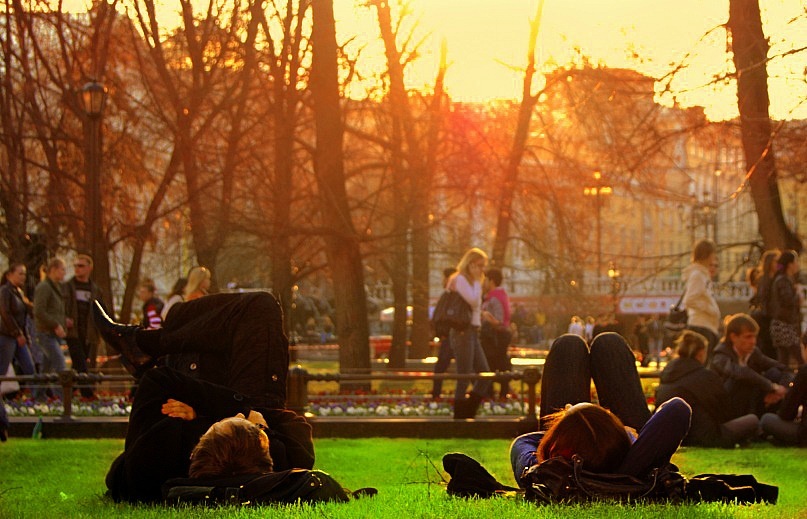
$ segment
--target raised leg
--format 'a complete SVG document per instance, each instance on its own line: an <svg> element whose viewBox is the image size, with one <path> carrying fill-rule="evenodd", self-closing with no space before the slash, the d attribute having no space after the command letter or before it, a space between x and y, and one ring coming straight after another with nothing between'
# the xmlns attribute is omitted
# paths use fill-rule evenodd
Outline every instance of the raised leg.
<svg viewBox="0 0 807 519"><path fill-rule="evenodd" d="M591 393L591 378L589 354L588 347L583 339L576 335L566 334L559 337L553 342L545 361L541 382L541 393L540 415L543 429L544 417L564 408L566 404L573 404L590 401Z"/></svg>
<svg viewBox="0 0 807 519"><path fill-rule="evenodd" d="M600 405L610 410L620 418L625 424L638 430L643 427L651 416L636 367L634 355L623 338L619 334L608 332L597 335L592 342L590 355L591 363L591 372L597 392Z"/></svg>

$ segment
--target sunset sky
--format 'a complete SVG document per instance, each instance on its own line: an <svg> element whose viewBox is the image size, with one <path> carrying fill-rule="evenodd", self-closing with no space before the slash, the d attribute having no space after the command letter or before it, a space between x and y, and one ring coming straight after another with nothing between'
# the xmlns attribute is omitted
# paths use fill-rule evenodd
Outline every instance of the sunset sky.
<svg viewBox="0 0 807 519"><path fill-rule="evenodd" d="M538 69L571 63L577 48L593 62L615 67L632 68L653 77L662 77L672 68L670 64L685 61L687 66L671 84L682 106L702 105L711 119L733 118L737 115L735 84L705 86L715 77L732 69L725 31L721 28L702 38L710 30L727 22L730 0L545 0L538 44ZM413 14L405 28L419 19L416 39L425 38L419 58L407 68L408 87L429 89L437 70L440 42L444 37L448 44L449 69L445 85L455 100L474 101L519 97L521 88L521 70L526 62L529 19L535 15L538 0L408 0ZM375 10L365 7L366 0L334 0L339 42L351 41L347 48L353 54L361 49L360 68L367 74L385 70L383 45L380 39ZM771 116L778 119L807 119L807 52L800 52L782 59L772 59L768 64ZM765 34L771 41L770 56L807 45L807 2L803 0L760 0ZM178 4L170 0L157 0L164 26L176 23ZM89 0L64 0L68 10L81 10ZM367 85L356 85L350 95L362 96ZM199 12L204 12L208 0L195 0ZM668 97L661 100L669 104L673 101ZM389 0L394 7L400 0Z"/></svg>
<svg viewBox="0 0 807 519"><path fill-rule="evenodd" d="M720 28L701 40L709 30L726 22L728 18L728 0L680 0L664 2L657 0L545 0L539 36L538 67L570 63L577 47L594 62L614 67L633 68L654 77L660 77L670 70L670 64L680 62L689 52L688 67L672 84L683 106L704 105L708 116L715 119L730 118L737 114L735 85L704 87L714 76L732 69L726 49L726 32ZM437 69L439 41L446 37L450 67L446 81L449 92L454 99L479 101L495 98L517 98L521 92L521 74L511 67L524 68L530 19L535 16L538 0L410 0L411 9L420 20L418 34L426 37L419 59L409 68L408 83L413 88L430 87ZM807 51L789 57L771 61L768 66L772 116L776 118L807 118ZM765 33L771 40L771 55L790 49L807 46L807 8L802 0L760 0ZM362 60L366 67L383 67L383 48L379 39L375 12L352 0L334 0L340 41L356 35L350 49L363 47Z"/></svg>

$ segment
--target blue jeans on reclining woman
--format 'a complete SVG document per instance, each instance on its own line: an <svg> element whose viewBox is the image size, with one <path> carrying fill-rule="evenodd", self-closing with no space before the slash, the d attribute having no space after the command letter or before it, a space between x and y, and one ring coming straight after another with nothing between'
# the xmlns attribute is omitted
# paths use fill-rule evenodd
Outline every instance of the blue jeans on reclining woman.
<svg viewBox="0 0 807 519"><path fill-rule="evenodd" d="M631 447L617 472L643 478L652 468L666 466L688 432L691 416L691 408L683 399L673 398L661 405L652 416L648 408L636 367L634 356L624 339L618 334L609 332L597 335L592 342L590 351L584 340L579 336L567 334L560 337L554 342L546 359L542 378L540 414L544 425L543 418L571 404L591 401L591 379L596 387L600 405L614 413L625 425L638 431L638 438L629 432ZM544 433L540 431L518 436L511 445L510 456L515 479L521 485L521 475L526 468L539 463L535 453Z"/></svg>

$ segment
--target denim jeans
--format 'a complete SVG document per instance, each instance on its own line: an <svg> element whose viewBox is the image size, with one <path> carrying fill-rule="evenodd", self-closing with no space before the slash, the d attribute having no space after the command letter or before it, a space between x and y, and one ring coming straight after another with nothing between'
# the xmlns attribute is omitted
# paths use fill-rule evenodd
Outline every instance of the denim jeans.
<svg viewBox="0 0 807 519"><path fill-rule="evenodd" d="M546 423L544 417L571 404L590 401L592 378L597 390L600 405L610 410L626 425L640 431L617 472L643 478L651 469L667 464L688 432L691 418L691 408L683 399L674 398L662 404L652 416L647 406L636 367L635 359L624 339L616 333L606 332L596 336L592 342L590 351L582 337L566 334L555 340L545 361L541 383L541 403L540 410L542 426ZM540 462L535 454L543 433L537 432L521 436L512 443L510 455L514 476L521 486L520 476L525 468Z"/></svg>
<svg viewBox="0 0 807 519"><path fill-rule="evenodd" d="M605 332L596 336L592 342L590 351L584 340L578 336L570 334L563 335L554 341L545 361L541 383L541 396L540 415L543 423L544 417L564 408L566 404L573 404L591 401L591 382L593 378L600 405L610 410L621 419L624 424L639 431L651 416L642 388L632 351L621 336L612 332Z"/></svg>
<svg viewBox="0 0 807 519"><path fill-rule="evenodd" d="M66 363L64 354L61 348L62 340L53 334L40 332L37 335L38 342L43 354L43 362L41 370L42 374L49 373L57 373L66 370ZM44 388L40 388L35 392L35 397L39 398L44 395ZM63 396L61 388L53 389L54 395L60 398Z"/></svg>
<svg viewBox="0 0 807 519"><path fill-rule="evenodd" d="M470 326L464 330L452 329L450 333L451 345L454 351L456 362L457 374L469 374L489 371L487 360L480 344L478 328ZM490 380L477 379L472 386L472 392L482 396L488 395L491 384ZM455 391L455 402L465 398L468 381L458 379Z"/></svg>
<svg viewBox="0 0 807 519"><path fill-rule="evenodd" d="M773 436L774 440L781 442L788 445L797 445L799 442L799 422L784 420L774 413L765 413L760 420L761 427L765 435Z"/></svg>
<svg viewBox="0 0 807 519"><path fill-rule="evenodd" d="M35 368L29 347L27 344L21 346L17 344L14 356L20 368L23 375L33 375L35 372Z"/></svg>
<svg viewBox="0 0 807 519"><path fill-rule="evenodd" d="M0 335L0 376L5 376L9 366L13 358L16 349L17 343L15 338ZM5 407L4 398L0 394L0 427L8 427L8 422L7 415Z"/></svg>
<svg viewBox="0 0 807 519"><path fill-rule="evenodd" d="M434 374L446 373L450 364L451 360L454 356L453 350L451 346L450 338L448 336L440 338L440 342L437 360L434 366ZM434 380L432 392L432 396L435 400L441 396L443 380Z"/></svg>

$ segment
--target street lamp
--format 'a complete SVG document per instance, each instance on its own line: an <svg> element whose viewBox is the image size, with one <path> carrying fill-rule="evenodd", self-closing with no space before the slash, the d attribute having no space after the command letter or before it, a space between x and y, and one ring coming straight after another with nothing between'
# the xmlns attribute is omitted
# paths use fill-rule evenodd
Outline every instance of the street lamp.
<svg viewBox="0 0 807 519"><path fill-rule="evenodd" d="M102 213L100 181L101 157L101 120L105 102L107 89L101 84L93 80L83 86L81 94L81 100L86 117L84 121L86 182L85 187L85 245L98 266L100 258L99 250L102 239L101 217Z"/></svg>
<svg viewBox="0 0 807 519"><path fill-rule="evenodd" d="M584 196L594 196L595 201L596 219L597 274L598 284L602 273L602 246L601 242L602 236L602 231L601 212L602 202L601 197L611 195L613 191L611 187L603 180L601 172L598 170L593 172L594 186L584 187L583 192Z"/></svg>
<svg viewBox="0 0 807 519"><path fill-rule="evenodd" d="M618 313L618 298L621 287L620 282L620 278L621 274L619 270L613 262L609 262L608 276L611 282L611 289L613 301L614 315L615 317Z"/></svg>

